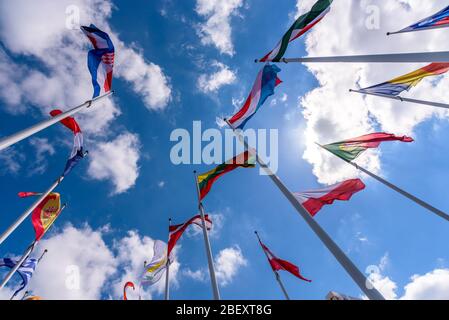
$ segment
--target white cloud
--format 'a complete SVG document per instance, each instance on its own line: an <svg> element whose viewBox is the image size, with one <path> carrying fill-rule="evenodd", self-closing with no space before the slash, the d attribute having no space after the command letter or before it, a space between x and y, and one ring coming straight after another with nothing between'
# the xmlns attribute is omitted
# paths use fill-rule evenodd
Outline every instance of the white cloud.
<svg viewBox="0 0 449 320"><path fill-rule="evenodd" d="M43 174L47 167L48 163L46 159L47 154L49 156L54 155L55 149L49 142L47 138L32 137L29 141L30 145L34 147L36 151L35 161L32 163L30 171L31 174Z"/></svg>
<svg viewBox="0 0 449 320"><path fill-rule="evenodd" d="M308 64L307 66L319 81L319 86L304 96L301 100L306 126L304 135L306 147L303 157L313 165L313 171L320 182L330 184L357 175L355 170L340 160L317 147L314 142L326 143L376 131L381 130L398 134L412 134L415 127L432 116L447 117L448 112L428 107L403 103L375 97L366 97L353 93L349 93L347 89L371 85L385 81L423 66L422 64ZM434 2L419 2L407 0L377 1L368 0L360 1L333 1L331 11L306 37L306 48L309 56L343 55L398 52L405 47L409 52L428 51L442 51L449 38L448 33L436 31L422 32L386 37L386 32L402 28L441 9L441 4ZM435 82L430 79L425 80L418 86L406 94L419 99L439 101L447 100L446 88L449 84L449 76ZM369 170L376 172L380 171L379 152L371 152L359 158L358 162ZM379 9L380 29L371 30L366 23L372 18L370 10L372 7ZM297 6L301 12L308 11L315 0L300 1Z"/></svg>
<svg viewBox="0 0 449 320"><path fill-rule="evenodd" d="M226 248L220 251L215 258L215 268L217 280L221 286L225 286L231 283L234 279L241 267L245 267L248 263L243 254L239 246L237 246Z"/></svg>
<svg viewBox="0 0 449 320"><path fill-rule="evenodd" d="M200 24L198 32L204 45L214 45L222 54L226 54L231 56L235 53L232 41L232 29L230 25L230 21L232 17L238 14L238 10L243 4L243 0L196 0L196 12L208 20L204 23Z"/></svg>
<svg viewBox="0 0 449 320"><path fill-rule="evenodd" d="M449 300L449 269L436 269L432 271L423 275L415 275L411 277L411 282L405 286L405 293L401 299L406 300Z"/></svg>
<svg viewBox="0 0 449 320"><path fill-rule="evenodd" d="M229 69L229 67L220 62L214 61L211 65L217 69L219 69L215 72L210 74L201 74L198 79L197 85L200 90L204 93L211 93L216 92L222 87L233 83L236 81L236 77L235 72Z"/></svg>
<svg viewBox="0 0 449 320"><path fill-rule="evenodd" d="M190 270L192 269L187 268L182 270L182 275L192 279L192 280L200 282L206 282L208 279L208 274L206 269L199 269L195 271Z"/></svg>
<svg viewBox="0 0 449 320"><path fill-rule="evenodd" d="M166 182L164 181L159 181L157 185L158 185L159 188L164 188L164 187L166 184Z"/></svg>
<svg viewBox="0 0 449 320"><path fill-rule="evenodd" d="M0 174L17 174L21 168L21 164L25 159L24 155L20 152L14 147L9 147L6 151L0 152Z"/></svg>
<svg viewBox="0 0 449 320"><path fill-rule="evenodd" d="M140 145L138 135L125 132L112 141L108 142L97 142L95 148L90 150L89 157L89 162L88 173L91 178L98 180L111 180L114 186L113 194L123 193L135 185L139 172L138 162L140 158Z"/></svg>

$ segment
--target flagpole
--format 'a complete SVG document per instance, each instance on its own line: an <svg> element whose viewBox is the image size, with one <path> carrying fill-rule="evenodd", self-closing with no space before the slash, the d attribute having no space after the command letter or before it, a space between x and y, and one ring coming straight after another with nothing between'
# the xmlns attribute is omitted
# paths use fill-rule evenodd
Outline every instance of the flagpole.
<svg viewBox="0 0 449 320"><path fill-rule="evenodd" d="M64 176L60 176L49 188L46 192L42 193L42 195L26 210L22 214L0 237L0 244L2 244L9 236L34 210L57 186L61 183L64 178Z"/></svg>
<svg viewBox="0 0 449 320"><path fill-rule="evenodd" d="M289 201L292 205L322 242L359 287L366 295L371 300L384 300L384 298L355 265L338 246L326 232L322 228L282 182L263 161L258 155L256 151L248 146L247 142L243 139L239 132L235 129L227 119L224 119L238 137L240 141L244 144L245 148L255 156L258 163L264 170L270 178Z"/></svg>
<svg viewBox="0 0 449 320"><path fill-rule="evenodd" d="M292 58L283 58L278 62L289 63L339 63L337 62L346 63L418 63L441 62L449 62L449 51L445 51L441 52L428 52L410 53L388 54L361 55L343 56L310 57ZM260 62L262 61L256 60L254 62Z"/></svg>
<svg viewBox="0 0 449 320"><path fill-rule="evenodd" d="M286 299L286 300L290 300L290 298L284 286L280 277L279 273L272 268L272 270L275 275L275 277ZM264 253L269 262L270 260L270 259L266 251L264 249L263 251ZM255 233L259 241L260 244L261 242L261 240L259 236L257 231L255 231Z"/></svg>
<svg viewBox="0 0 449 320"><path fill-rule="evenodd" d="M165 300L169 300L169 274L170 258L168 254L167 253L166 270L165 288ZM169 227L170 229L172 219L170 217L169 220ZM169 233L170 235L170 230ZM167 245L168 247L168 242Z"/></svg>
<svg viewBox="0 0 449 320"><path fill-rule="evenodd" d="M429 30L445 28L449 27L449 25L445 24L447 25L441 25L433 26L411 30L406 28L406 29L401 30L394 32L387 32L387 36L392 35L404 33L407 33L421 31L425 31Z"/></svg>
<svg viewBox="0 0 449 320"><path fill-rule="evenodd" d="M41 122L23 130L4 138L0 139L0 151L35 134L45 129L66 118L75 114L85 108L89 108L95 103L113 94L113 91L109 91L103 95L95 98L56 116L49 119Z"/></svg>
<svg viewBox="0 0 449 320"><path fill-rule="evenodd" d="M200 215L201 217L203 233L207 256L210 276L214 300L220 300L220 295L214 267L213 260L212 252L211 248L207 229L206 225L205 218L204 208L202 204L200 195L200 191L198 183L196 171L194 171L194 178L198 196Z"/></svg>
<svg viewBox="0 0 449 320"><path fill-rule="evenodd" d="M347 163L378 181L412 201L442 218L449 221L449 215L442 211L436 208L424 201L418 198L402 189L380 177L360 166L337 155L336 155L325 148L321 145L317 144L322 148L341 159Z"/></svg>
<svg viewBox="0 0 449 320"><path fill-rule="evenodd" d="M449 109L449 104L439 103L428 101L414 99L402 97L400 96L393 96L384 94L367 92L360 90L355 90L351 89L348 91L352 92L369 95L382 97L400 101L403 102L407 102L424 105L436 107L441 108Z"/></svg>

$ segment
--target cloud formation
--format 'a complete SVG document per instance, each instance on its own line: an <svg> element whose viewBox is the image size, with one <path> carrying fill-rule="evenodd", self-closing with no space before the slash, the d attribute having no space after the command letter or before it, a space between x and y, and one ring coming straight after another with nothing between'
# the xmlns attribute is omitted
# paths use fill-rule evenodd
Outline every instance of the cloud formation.
<svg viewBox="0 0 449 320"><path fill-rule="evenodd" d="M236 76L235 72L229 69L229 67L222 63L215 61L211 65L217 70L210 74L201 74L198 79L197 85L200 91L204 93L214 93L218 91L222 87L234 83L236 80Z"/></svg>

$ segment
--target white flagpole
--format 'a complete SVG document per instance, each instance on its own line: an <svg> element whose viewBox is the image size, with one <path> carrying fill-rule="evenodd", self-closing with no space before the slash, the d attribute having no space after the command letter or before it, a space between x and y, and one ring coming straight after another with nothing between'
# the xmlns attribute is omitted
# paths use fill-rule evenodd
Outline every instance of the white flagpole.
<svg viewBox="0 0 449 320"><path fill-rule="evenodd" d="M316 144L325 150L336 156L342 160L356 168L358 170L368 175L395 191L412 201L449 222L449 215L442 211L436 208L424 201L418 198L402 189L380 177L372 173L364 168L333 153L325 148L321 144Z"/></svg>
<svg viewBox="0 0 449 320"><path fill-rule="evenodd" d="M88 101L78 106L56 116L25 129L9 136L4 138L0 139L0 151L14 144L31 136L40 131L45 129L66 118L75 114L81 110L85 108L90 108L92 104L93 104L113 94L113 90L103 95Z"/></svg>
<svg viewBox="0 0 449 320"><path fill-rule="evenodd" d="M445 51L443 52L428 52L410 53L388 54L361 55L345 56L310 57L292 58L283 58L278 62L289 63L419 63L442 62L449 62L449 51ZM256 62L260 62L258 59Z"/></svg>
<svg viewBox="0 0 449 320"><path fill-rule="evenodd" d="M46 192L42 193L42 195L26 210L22 214L0 237L0 244L2 244L9 236L34 210L57 186L61 183L64 178L64 176L60 176L49 188Z"/></svg>
<svg viewBox="0 0 449 320"><path fill-rule="evenodd" d="M166 269L165 286L165 300L169 300L169 274L170 258L168 255L168 250L167 253ZM172 219L170 217L169 219L169 226L170 228L171 224ZM168 241L167 243L167 249L168 247ZM169 233L170 235L170 232ZM170 236L169 237L170 239Z"/></svg>
<svg viewBox="0 0 449 320"><path fill-rule="evenodd" d="M338 246L326 232L322 228L282 182L263 161L258 155L256 151L248 146L247 142L243 138L238 131L233 128L229 121L225 119L226 122L238 137L240 141L244 144L245 148L255 156L257 161L271 179L302 217L312 230L333 255L354 281L370 300L384 300L384 298L355 265Z"/></svg>
<svg viewBox="0 0 449 320"><path fill-rule="evenodd" d="M281 280L280 276L278 272L272 269L272 270L275 275L275 277L286 299L286 300L290 300L290 298ZM263 247L262 249L269 262L270 260L270 259L266 251L265 251ZM259 236L257 231L255 231L255 233L259 241L259 245L261 242L261 240Z"/></svg>
<svg viewBox="0 0 449 320"><path fill-rule="evenodd" d="M202 222L202 226L204 239L208 261L208 264L211 282L213 293L214 300L220 300L220 295L214 267L212 252L209 239L205 218L204 208L203 207L200 196L200 191L198 183L196 171L194 171L195 185L196 185L198 197L200 214Z"/></svg>
<svg viewBox="0 0 449 320"><path fill-rule="evenodd" d="M449 25L445 24L447 25L441 25L426 27L425 28L413 29L415 30L406 28L405 29L394 32L387 32L387 36L392 35L404 33L416 32L421 31L425 31L429 30L445 28L449 27Z"/></svg>
<svg viewBox="0 0 449 320"><path fill-rule="evenodd" d="M441 108L449 109L449 104L440 103L428 101L414 99L402 97L400 96L394 96L383 94L367 92L360 90L355 90L351 89L348 91L352 92L369 95L382 97L400 101L403 102L407 102L424 105L436 107Z"/></svg>

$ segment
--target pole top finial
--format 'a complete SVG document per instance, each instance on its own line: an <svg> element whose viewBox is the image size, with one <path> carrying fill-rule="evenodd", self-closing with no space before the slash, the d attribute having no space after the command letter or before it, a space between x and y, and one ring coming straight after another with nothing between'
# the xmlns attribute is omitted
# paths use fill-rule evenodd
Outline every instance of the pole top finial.
<svg viewBox="0 0 449 320"><path fill-rule="evenodd" d="M196 174L198 172L195 170L192 172Z"/></svg>

